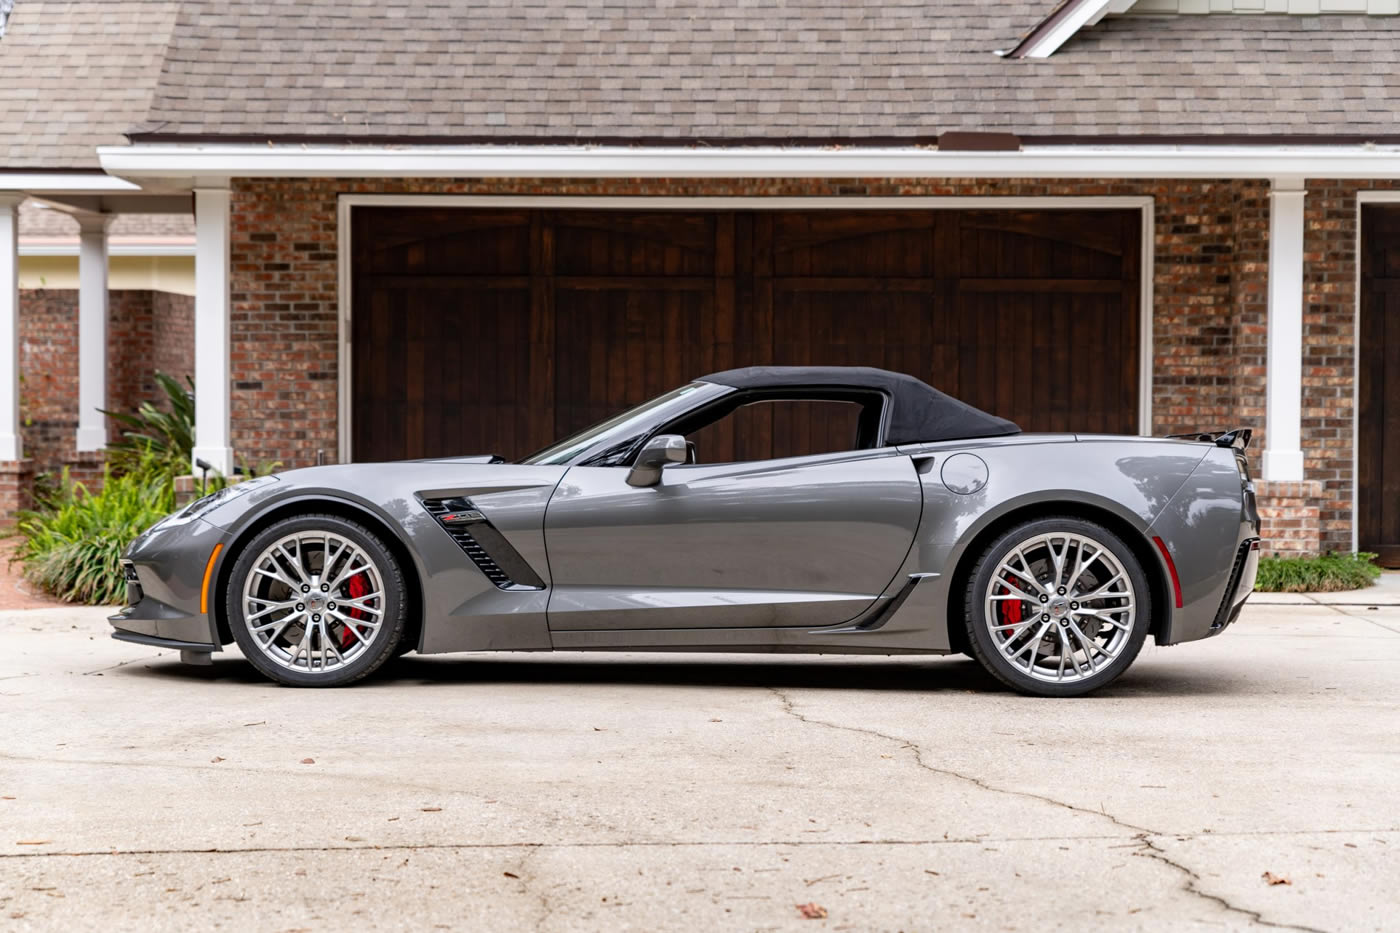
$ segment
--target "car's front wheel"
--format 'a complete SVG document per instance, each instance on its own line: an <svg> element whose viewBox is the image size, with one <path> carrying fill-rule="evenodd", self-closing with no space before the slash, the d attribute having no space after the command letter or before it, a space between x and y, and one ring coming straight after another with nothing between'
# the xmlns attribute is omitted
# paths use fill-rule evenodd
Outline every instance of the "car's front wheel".
<svg viewBox="0 0 1400 933"><path fill-rule="evenodd" d="M970 576L966 598L967 641L975 657L994 676L1020 692L1041 696L1079 696L1100 688L1122 674L1138 655L1150 626L1151 600L1146 576L1139 560L1119 536L1097 523L1070 517L1031 520L1001 534L981 555Z"/></svg>
<svg viewBox="0 0 1400 933"><path fill-rule="evenodd" d="M228 616L233 635L246 658L263 674L281 683L296 686L336 686L366 677L394 655L405 626L404 578L397 561L381 539L365 526L336 515L316 514L284 518L260 532L242 550L235 563L226 594Z"/></svg>

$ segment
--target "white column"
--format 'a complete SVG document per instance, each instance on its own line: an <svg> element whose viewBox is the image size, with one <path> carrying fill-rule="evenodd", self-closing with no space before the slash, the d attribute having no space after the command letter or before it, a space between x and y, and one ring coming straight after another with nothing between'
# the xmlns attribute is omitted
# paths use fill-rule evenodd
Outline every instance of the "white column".
<svg viewBox="0 0 1400 933"><path fill-rule="evenodd" d="M1305 192L1301 178L1276 178L1272 181L1269 243L1266 402L1266 447L1263 453L1263 480L1295 481L1304 479L1304 462L1301 446L1302 361L1304 210Z"/></svg>
<svg viewBox="0 0 1400 933"><path fill-rule="evenodd" d="M230 250L229 236L230 191L225 187L195 189L196 262L195 267L195 419L194 460L205 460L213 469L230 476L234 467L230 428L230 294L229 286Z"/></svg>
<svg viewBox="0 0 1400 933"><path fill-rule="evenodd" d="M104 450L107 442L106 418L100 411L106 408L108 320L108 254L107 231L112 219L112 215L91 214L77 216L80 228L79 263L79 333L78 339L79 407L76 448L79 452Z"/></svg>
<svg viewBox="0 0 1400 933"><path fill-rule="evenodd" d="M18 206L24 200L23 196L0 194L0 461L15 461L22 458L22 442L20 432L19 401L20 396L18 311L19 307L18 268Z"/></svg>

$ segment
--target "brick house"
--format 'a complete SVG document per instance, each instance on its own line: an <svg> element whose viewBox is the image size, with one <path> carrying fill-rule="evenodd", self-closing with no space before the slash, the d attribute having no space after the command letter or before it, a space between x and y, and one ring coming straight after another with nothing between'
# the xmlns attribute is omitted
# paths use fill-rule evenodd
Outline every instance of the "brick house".
<svg viewBox="0 0 1400 933"><path fill-rule="evenodd" d="M489 451L515 456L698 373L752 362L866 364L904 370L1034 430L1169 433L1250 425L1271 550L1364 549L1400 564L1400 430L1392 429L1400 402L1400 0L1084 0L824 2L735 7L701 0L617 6L590 0L454 7L411 0L253 5L188 2L16 3L0 51L0 331L0 359L16 359L15 207L25 195L85 215L194 213L197 455L227 471L238 457L296 465ZM0 468L14 489L25 469L18 417L19 371L0 379ZM106 382L84 362L79 423Z"/></svg>

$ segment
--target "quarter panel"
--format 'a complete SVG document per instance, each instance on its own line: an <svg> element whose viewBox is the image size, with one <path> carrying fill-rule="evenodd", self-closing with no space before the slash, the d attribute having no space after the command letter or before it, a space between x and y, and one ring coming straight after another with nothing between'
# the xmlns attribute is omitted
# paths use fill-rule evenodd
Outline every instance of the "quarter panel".
<svg viewBox="0 0 1400 933"><path fill-rule="evenodd" d="M1087 505L1108 511L1143 533L1199 464L1208 449L1203 445L1143 438L1099 438L1079 442L1073 435L1022 435L993 442L961 442L905 448L924 463L920 471L925 503L922 521L900 578L912 573L939 573L938 577L923 586L925 604L948 606L958 567L980 556L970 550L979 535L994 523L1023 508L1043 509L1058 503ZM944 485L940 468L944 460L964 452L976 454L987 464L985 485L974 493L960 494ZM951 644L948 626L959 621L930 617L921 647L947 651ZM907 613L903 613L902 625L912 625Z"/></svg>

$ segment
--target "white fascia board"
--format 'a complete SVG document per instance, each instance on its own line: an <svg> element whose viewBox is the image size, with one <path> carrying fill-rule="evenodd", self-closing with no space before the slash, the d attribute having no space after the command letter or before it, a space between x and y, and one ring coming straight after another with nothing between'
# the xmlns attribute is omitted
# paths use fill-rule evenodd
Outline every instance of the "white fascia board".
<svg viewBox="0 0 1400 933"><path fill-rule="evenodd" d="M193 242L186 244L133 244L109 243L108 255L113 257L122 256L151 257L174 256L193 256L196 252ZM79 243L26 243L21 239L18 250L20 256L54 257L59 256L77 256L79 252Z"/></svg>
<svg viewBox="0 0 1400 933"><path fill-rule="evenodd" d="M142 189L138 184L104 173L34 173L24 172L6 173L0 172L0 191L18 191L35 193L68 194L112 193L138 192Z"/></svg>
<svg viewBox="0 0 1400 933"><path fill-rule="evenodd" d="M1034 146L1011 152L965 152L918 148L666 148L518 146L474 147L408 147L193 145L157 145L98 147L104 170L126 178L182 178L196 185L199 179L241 177L402 177L781 178L1247 178L1271 178L1281 176L1344 178L1400 178L1400 146Z"/></svg>
<svg viewBox="0 0 1400 933"><path fill-rule="evenodd" d="M1050 28L1034 38L1028 45L1020 57L1031 58L1048 58L1078 32L1087 25L1097 22L1108 10L1111 0L1077 0L1075 7L1067 11L1063 17Z"/></svg>

